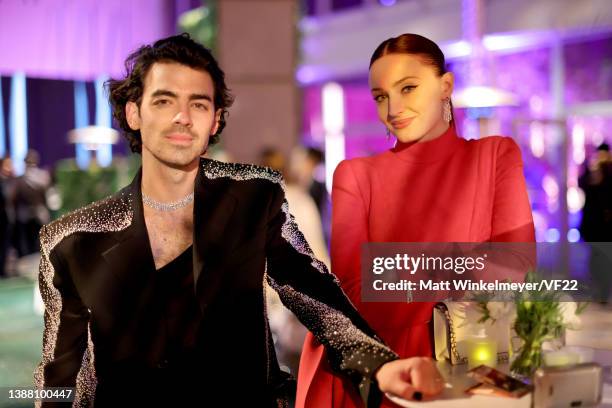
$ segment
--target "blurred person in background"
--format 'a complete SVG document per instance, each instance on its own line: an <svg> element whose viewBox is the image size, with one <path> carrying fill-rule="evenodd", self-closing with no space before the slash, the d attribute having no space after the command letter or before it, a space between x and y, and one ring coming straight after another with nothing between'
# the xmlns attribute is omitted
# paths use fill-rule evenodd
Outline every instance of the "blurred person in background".
<svg viewBox="0 0 612 408"><path fill-rule="evenodd" d="M440 393L443 381L433 363L398 359L367 325L340 288L336 277L315 257L287 208L281 175L259 166L214 161L203 157L209 145L218 142L232 98L225 83L225 75L208 49L184 34L165 38L139 48L126 59L126 78L108 81L112 111L133 151L142 155L142 167L131 184L112 196L75 211L45 226L41 232L40 290L46 306L42 360L35 374L36 387L76 387L76 406L238 406L271 407L286 406L293 381L279 368L266 316L264 283L268 283L325 347L334 371L351 382L369 407L376 407L384 392L407 394L412 384L402 374L411 369L430 393Z"/></svg>
<svg viewBox="0 0 612 408"><path fill-rule="evenodd" d="M588 242L608 242L612 241L612 157L610 153L610 149L608 143L603 143L597 148L594 156L588 161L583 174L579 177L579 187L584 191L585 197L585 201L580 229L581 235L584 240Z"/></svg>
<svg viewBox="0 0 612 408"><path fill-rule="evenodd" d="M291 154L291 160L290 171L293 176L295 184L299 185L310 194L316 205L320 214L325 242L329 245L330 231L330 216L329 195L325 183L325 165L323 152L316 148L299 146L294 148Z"/></svg>
<svg viewBox="0 0 612 408"><path fill-rule="evenodd" d="M8 157L0 158L0 278L6 277L7 259L7 255L10 244L12 232L12 216L11 199L10 199L12 187L13 175L12 160Z"/></svg>
<svg viewBox="0 0 612 408"><path fill-rule="evenodd" d="M418 357L429 362L434 354L430 333L434 302L393 303L389 302L361 302L361 244L374 242L535 242L535 233L519 147L512 138L495 136L468 141L457 136L453 115L451 100L454 82L453 74L447 71L444 54L434 42L417 34L404 34L381 42L370 59L369 83L380 121L397 140L395 148L370 157L358 158L342 161L335 170L332 192L332 235L331 250L332 268L353 304L392 349L403 358ZM298 378L297 407L355 408L361 406L357 394L329 370L324 351L309 332L303 349ZM512 261L522 270L527 271L533 263L520 253ZM386 398L383 407L397 406Z"/></svg>
<svg viewBox="0 0 612 408"><path fill-rule="evenodd" d="M329 256L324 237L321 216L315 200L311 193L314 183L311 175L311 181L307 183L298 183L297 181L307 179L303 178L304 173L298 173L297 178L288 168L286 157L278 150L270 148L263 151L260 156L260 165L269 167L281 173L285 181L285 194L289 207L290 212L295 218L297 224L311 248L316 258L324 262L329 268ZM307 166L311 169L307 174L312 174L314 168L310 162Z"/></svg>
<svg viewBox="0 0 612 408"><path fill-rule="evenodd" d="M580 229L582 239L586 242L612 242L612 157L609 146L606 142L597 147L595 154L586 164L584 172L578 179L579 186L584 192L585 198ZM596 300L602 303L608 303L612 281L612 262L595 245L591 247L589 268L595 284L592 286L598 290L595 294Z"/></svg>
<svg viewBox="0 0 612 408"><path fill-rule="evenodd" d="M15 245L19 257L25 256L39 252L39 233L42 226L50 221L50 213L47 206L46 195L51 183L51 179L48 172L38 167L39 163L39 154L34 150L29 150L26 155L25 160L26 165L24 174L15 179L12 196L12 205L14 209L15 219L14 229Z"/></svg>
<svg viewBox="0 0 612 408"><path fill-rule="evenodd" d="M323 152L317 148L311 147L306 147L306 156L301 169L300 170L300 180L302 185L307 188L309 193L315 201L318 208L322 211L328 202L328 196L325 184L325 173Z"/></svg>

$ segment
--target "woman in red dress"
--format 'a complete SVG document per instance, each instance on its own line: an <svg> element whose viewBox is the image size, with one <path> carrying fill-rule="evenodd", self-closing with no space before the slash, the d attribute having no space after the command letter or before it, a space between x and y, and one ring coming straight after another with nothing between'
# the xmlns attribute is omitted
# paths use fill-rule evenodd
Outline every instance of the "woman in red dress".
<svg viewBox="0 0 612 408"><path fill-rule="evenodd" d="M384 41L375 51L370 61L369 83L380 121L397 140L395 147L376 156L344 160L334 173L332 197L333 206L331 259L333 272L337 275L346 293L370 325L401 358L432 355L429 327L434 303L362 303L360 296L360 245L369 242L534 242L534 228L526 187L520 150L512 138L495 136L468 141L457 136L452 116L451 96L453 89L453 75L446 70L443 53L435 43L419 35L406 34ZM303 348L298 380L297 407L336 408L350 408L362 406L357 392L341 378L332 374L322 348L309 333ZM385 399L383 407L396 406Z"/></svg>

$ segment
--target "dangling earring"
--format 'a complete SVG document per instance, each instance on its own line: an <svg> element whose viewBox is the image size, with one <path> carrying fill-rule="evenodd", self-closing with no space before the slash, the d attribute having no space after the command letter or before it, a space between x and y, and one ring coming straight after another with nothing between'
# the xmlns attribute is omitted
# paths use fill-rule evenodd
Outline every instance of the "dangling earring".
<svg viewBox="0 0 612 408"><path fill-rule="evenodd" d="M389 129L387 127L386 132L388 142L391 138L391 134Z"/></svg>
<svg viewBox="0 0 612 408"><path fill-rule="evenodd" d="M445 98L443 104L443 120L449 123L452 121L452 111L451 107L450 98Z"/></svg>

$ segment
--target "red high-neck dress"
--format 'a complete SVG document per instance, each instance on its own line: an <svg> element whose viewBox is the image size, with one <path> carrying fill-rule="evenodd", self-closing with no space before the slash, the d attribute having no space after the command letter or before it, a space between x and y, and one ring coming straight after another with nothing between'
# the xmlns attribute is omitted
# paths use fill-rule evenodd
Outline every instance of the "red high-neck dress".
<svg viewBox="0 0 612 408"><path fill-rule="evenodd" d="M469 141L459 137L451 126L445 133L433 140L419 143L398 143L393 149L374 156L343 161L335 171L332 195L333 210L331 259L333 273L337 275L346 293L362 315L390 347L403 358L414 356L432 356L429 328L434 303L362 303L360 297L360 244L367 242L532 242L535 238L532 216L527 193L520 150L512 138L494 136ZM331 373L323 348L309 332L303 348L298 379L297 408L345 408L362 407L363 403L349 382ZM396 406L386 399L382 406Z"/></svg>

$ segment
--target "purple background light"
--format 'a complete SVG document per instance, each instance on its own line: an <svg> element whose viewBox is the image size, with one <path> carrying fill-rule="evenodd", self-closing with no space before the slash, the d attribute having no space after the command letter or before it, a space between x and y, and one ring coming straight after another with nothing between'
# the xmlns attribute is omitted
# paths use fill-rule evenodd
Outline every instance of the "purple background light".
<svg viewBox="0 0 612 408"><path fill-rule="evenodd" d="M102 2L93 0L39 0L35 1L0 1L0 75L10 75L15 72L25 72L28 77L40 77L60 79L92 79L102 74L114 76L122 74L125 57L138 46L174 33L176 17L174 3L166 0L106 0Z"/></svg>

